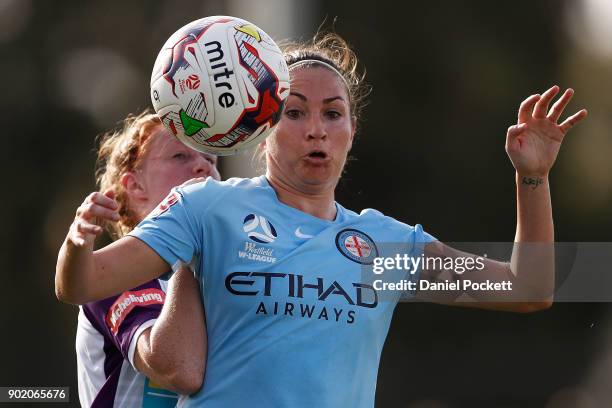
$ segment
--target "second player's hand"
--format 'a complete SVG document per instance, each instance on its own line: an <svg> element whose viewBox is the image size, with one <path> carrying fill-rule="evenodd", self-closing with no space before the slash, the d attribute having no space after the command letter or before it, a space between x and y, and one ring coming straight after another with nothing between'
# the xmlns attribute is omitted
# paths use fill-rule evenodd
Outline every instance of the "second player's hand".
<svg viewBox="0 0 612 408"><path fill-rule="evenodd" d="M106 221L118 221L120 217L118 213L118 205L114 198L114 193L111 189L103 193L98 192L94 192L88 195L82 204L77 208L75 218L70 227L67 239L73 243L76 247L92 246L96 237L103 232L102 224Z"/></svg>
<svg viewBox="0 0 612 408"><path fill-rule="evenodd" d="M568 118L560 124L557 123L574 92L572 89L567 89L549 110L549 104L559 91L559 87L555 85L541 95L537 94L529 97L523 101L519 109L517 124L508 129L506 141L506 150L518 174L546 177L555 162L562 142L567 132L576 124L586 117L587 113L586 109L581 110Z"/></svg>

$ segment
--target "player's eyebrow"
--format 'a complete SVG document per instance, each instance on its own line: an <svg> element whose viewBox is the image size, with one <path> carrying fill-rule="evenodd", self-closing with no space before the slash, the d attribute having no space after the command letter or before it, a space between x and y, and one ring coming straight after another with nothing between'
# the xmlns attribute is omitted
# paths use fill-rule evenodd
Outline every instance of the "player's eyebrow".
<svg viewBox="0 0 612 408"><path fill-rule="evenodd" d="M335 96L333 97L327 98L322 101L325 103L330 103L334 101L335 100L340 100L344 101L344 98L340 96Z"/></svg>
<svg viewBox="0 0 612 408"><path fill-rule="evenodd" d="M290 94L291 95L295 96L304 101L304 102L307 101L307 97L297 92L291 91Z"/></svg>
<svg viewBox="0 0 612 408"><path fill-rule="evenodd" d="M323 99L323 103L326 104L330 103L336 100L344 100L344 98L340 96L334 96L327 98ZM291 90L290 95L292 95L297 97L300 99L305 102L308 100L306 96L297 92Z"/></svg>

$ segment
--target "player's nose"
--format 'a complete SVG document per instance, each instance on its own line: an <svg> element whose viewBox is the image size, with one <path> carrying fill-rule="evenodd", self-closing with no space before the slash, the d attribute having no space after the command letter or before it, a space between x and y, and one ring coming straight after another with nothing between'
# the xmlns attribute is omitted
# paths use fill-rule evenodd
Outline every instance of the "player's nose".
<svg viewBox="0 0 612 408"><path fill-rule="evenodd" d="M310 119L307 121L306 138L310 140L313 139L320 139L325 140L327 137L327 130L324 121L317 115L311 115Z"/></svg>
<svg viewBox="0 0 612 408"><path fill-rule="evenodd" d="M208 157L203 154L196 154L193 165L193 172L196 177L207 177L213 175L216 171L216 167L213 163Z"/></svg>

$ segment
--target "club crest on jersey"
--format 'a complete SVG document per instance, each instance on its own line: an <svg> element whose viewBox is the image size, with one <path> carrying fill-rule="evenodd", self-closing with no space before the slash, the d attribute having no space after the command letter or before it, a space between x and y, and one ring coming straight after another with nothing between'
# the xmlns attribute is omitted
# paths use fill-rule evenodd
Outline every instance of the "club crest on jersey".
<svg viewBox="0 0 612 408"><path fill-rule="evenodd" d="M378 256L378 250L373 240L366 234L360 231L353 229L345 229L336 234L336 246L338 249L344 256L353 261L361 264L368 265L372 264L374 259Z"/></svg>
<svg viewBox="0 0 612 408"><path fill-rule="evenodd" d="M243 230L252 241L265 244L274 242L277 237L277 232L273 225L265 217L254 214L248 214L243 221Z"/></svg>

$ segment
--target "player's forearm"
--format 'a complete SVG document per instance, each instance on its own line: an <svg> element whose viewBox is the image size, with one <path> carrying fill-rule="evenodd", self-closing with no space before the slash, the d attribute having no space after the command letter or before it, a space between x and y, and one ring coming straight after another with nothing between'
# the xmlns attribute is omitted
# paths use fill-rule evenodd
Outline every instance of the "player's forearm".
<svg viewBox="0 0 612 408"><path fill-rule="evenodd" d="M185 268L178 271L170 280L164 306L148 337L147 353L141 354L150 370L153 377L158 379L160 384L184 394L190 394L196 392L202 385L204 373L206 354L206 340L204 314L198 284L190 270Z"/></svg>
<svg viewBox="0 0 612 408"><path fill-rule="evenodd" d="M66 303L77 304L82 304L106 298L143 283L146 279L134 279L138 272L136 256L131 259L136 263L131 269L134 273L130 273L130 263L120 262L121 259L128 259L113 255L102 257L93 251L94 244L93 240L82 245L76 244L68 237L64 242L60 250L56 267L55 288L58 299Z"/></svg>
<svg viewBox="0 0 612 408"><path fill-rule="evenodd" d="M91 274L94 267L93 254L93 241L82 246L77 246L68 237L64 242L59 252L56 266L55 285L55 292L58 299L63 302L75 304L80 304L85 303L90 296L87 290L90 286L87 281L87 277Z"/></svg>
<svg viewBox="0 0 612 408"><path fill-rule="evenodd" d="M551 200L548 176L530 175L523 175L516 173L517 193L517 227L516 231L515 242L554 242L554 231Z"/></svg>
<svg viewBox="0 0 612 408"><path fill-rule="evenodd" d="M151 332L151 343L153 351L162 349L167 351L167 360L173 362L176 370L175 380L187 386L192 393L198 390L201 386L204 374L206 354L206 339L204 313L200 294L198 281L193 277L193 272L184 266L170 279L164 307Z"/></svg>
<svg viewBox="0 0 612 408"><path fill-rule="evenodd" d="M516 295L526 303L536 305L540 303L544 306L551 302L554 289L554 230L549 183L547 175L524 175L516 173L517 189L517 225L515 239L515 244L511 260L511 268L516 278L515 289Z"/></svg>
<svg viewBox="0 0 612 408"><path fill-rule="evenodd" d="M151 332L152 328L148 328L139 336L134 356L134 364L138 371L143 374L159 387L181 394L187 395L194 392L194 385L185 382L181 376L177 367L172 360L166 358L157 351L158 356L153 353L151 342Z"/></svg>
<svg viewBox="0 0 612 408"><path fill-rule="evenodd" d="M56 293L59 299L68 303L81 304L109 297L135 287L158 277L168 270L168 264L154 251L146 244L139 239L128 236L120 239L103 248L93 252L93 242L82 245L77 245L67 238L59 253L56 269Z"/></svg>

